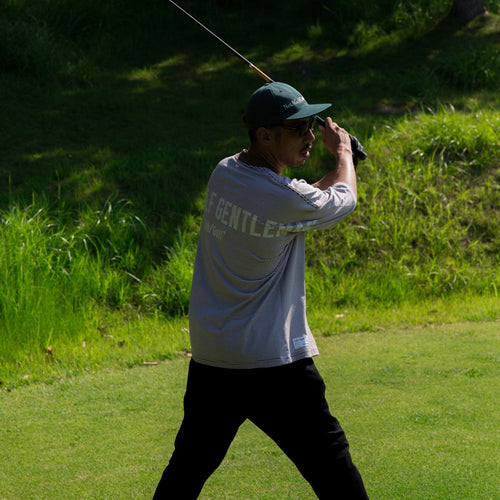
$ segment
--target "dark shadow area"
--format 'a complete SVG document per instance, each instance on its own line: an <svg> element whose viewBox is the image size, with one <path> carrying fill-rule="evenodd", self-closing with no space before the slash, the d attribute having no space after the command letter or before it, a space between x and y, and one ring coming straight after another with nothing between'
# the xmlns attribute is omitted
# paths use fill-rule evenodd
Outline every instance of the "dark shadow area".
<svg viewBox="0 0 500 500"><path fill-rule="evenodd" d="M20 64L18 59L5 60L0 80L0 208L5 209L11 202L32 203L34 193L55 206L63 203L70 217L77 217L79 208L86 204L98 208L111 196L129 199L150 230L150 245L153 253L171 243L177 226L186 226L190 215L202 211L201 197L212 169L220 158L235 153L248 144L242 118L245 104L250 93L264 82L216 41L166 2L151 0L140 5L124 0L102 5L95 1L88 2L87 9L77 8L78 3L60 1L60 19L53 16L36 24L41 53L60 52L61 59L51 64L47 75L39 59ZM275 80L286 81L300 89L309 101L333 102L334 116L342 125L344 115L352 121L360 138L367 140L375 127L413 110L474 95L478 87L467 88L466 75L456 82L447 62L450 58L472 53L474 43L499 48L500 30L482 31L481 20L470 31L447 19L432 30L400 44L392 44L390 39L368 51L344 50L352 19L338 10L326 10L322 2L292 2L286 7L260 2L212 2L182 2L183 6ZM29 32L30 13L9 13L12 20L16 14ZM43 25L49 38L43 41ZM488 87L488 82L478 83L480 88Z"/></svg>

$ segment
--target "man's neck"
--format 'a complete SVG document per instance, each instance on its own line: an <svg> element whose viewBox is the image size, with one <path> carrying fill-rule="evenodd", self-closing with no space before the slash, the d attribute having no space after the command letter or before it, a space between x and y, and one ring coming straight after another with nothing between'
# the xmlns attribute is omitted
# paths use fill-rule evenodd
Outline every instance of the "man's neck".
<svg viewBox="0 0 500 500"><path fill-rule="evenodd" d="M278 174L281 172L267 160L265 156L254 150L250 146L250 149L244 149L238 154L238 158L243 162L253 166L267 168Z"/></svg>

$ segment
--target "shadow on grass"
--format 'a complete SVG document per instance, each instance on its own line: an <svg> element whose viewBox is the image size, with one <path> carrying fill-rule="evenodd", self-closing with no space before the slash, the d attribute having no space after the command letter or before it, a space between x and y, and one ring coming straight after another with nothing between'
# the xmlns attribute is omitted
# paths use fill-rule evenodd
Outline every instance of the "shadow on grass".
<svg viewBox="0 0 500 500"><path fill-rule="evenodd" d="M63 200L70 213L77 214L81 205L101 206L111 195L130 200L140 216L154 232L152 248L170 244L177 227L187 225L190 216L201 213L203 192L210 173L220 158L236 152L248 144L242 117L248 95L263 82L202 30L171 7L154 2L154 13L141 14L134 25L137 8L123 1L122 10L110 33L96 27L98 18L90 16L86 22L96 33L81 41L86 23L76 16L66 30L88 60L90 71L76 82L60 77L40 76L18 68L1 76L0 118L1 136L0 180L3 186L0 196L1 209L14 201L30 204L34 193L55 206ZM485 82L469 87L466 81L454 82L448 60L478 47L499 47L498 19L482 20L466 30L447 19L432 31L405 42L393 43L389 38L368 51L337 51L340 35L335 30L338 14L326 16L320 2L305 9L300 23L296 22L301 2L292 2L286 11L269 8L265 17L257 16L249 2L209 2L203 9L186 2L210 27L274 79L287 81L301 90L309 101L333 102L334 118L365 140L373 133L374 127L397 118L411 110L442 101L463 101L488 87L494 96L495 86ZM310 28L325 23L318 36Z"/></svg>

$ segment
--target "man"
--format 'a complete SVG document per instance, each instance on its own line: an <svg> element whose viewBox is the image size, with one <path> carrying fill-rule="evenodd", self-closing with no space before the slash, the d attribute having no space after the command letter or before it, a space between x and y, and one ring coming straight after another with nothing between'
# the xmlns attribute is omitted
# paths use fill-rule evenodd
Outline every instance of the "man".
<svg viewBox="0 0 500 500"><path fill-rule="evenodd" d="M349 135L328 117L321 129L324 144L336 161L331 171L313 185L280 175L286 167L300 167L309 157L315 137L313 132L314 116L328 108L330 104L310 105L298 91L285 83L273 82L260 88L252 94L247 107L246 119L251 143L249 149L222 160L210 177L194 269L189 314L192 353L184 402L184 418L176 439L174 452L157 488L154 499L196 499L205 482L222 461L240 425L248 419L269 435L295 464L320 499L368 499L361 477L350 456L346 437L337 420L330 414L325 395L325 385L312 360L319 353L306 320L305 287L305 237L307 231L332 228L355 209L357 195L356 180Z"/></svg>

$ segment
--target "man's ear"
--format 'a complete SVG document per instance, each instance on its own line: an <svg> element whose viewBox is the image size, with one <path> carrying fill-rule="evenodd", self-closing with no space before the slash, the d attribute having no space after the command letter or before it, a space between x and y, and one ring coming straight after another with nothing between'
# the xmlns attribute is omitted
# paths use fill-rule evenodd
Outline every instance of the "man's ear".
<svg viewBox="0 0 500 500"><path fill-rule="evenodd" d="M264 144L269 144L272 140L272 133L271 129L263 127L259 127L256 131L256 136L259 142L263 143Z"/></svg>

